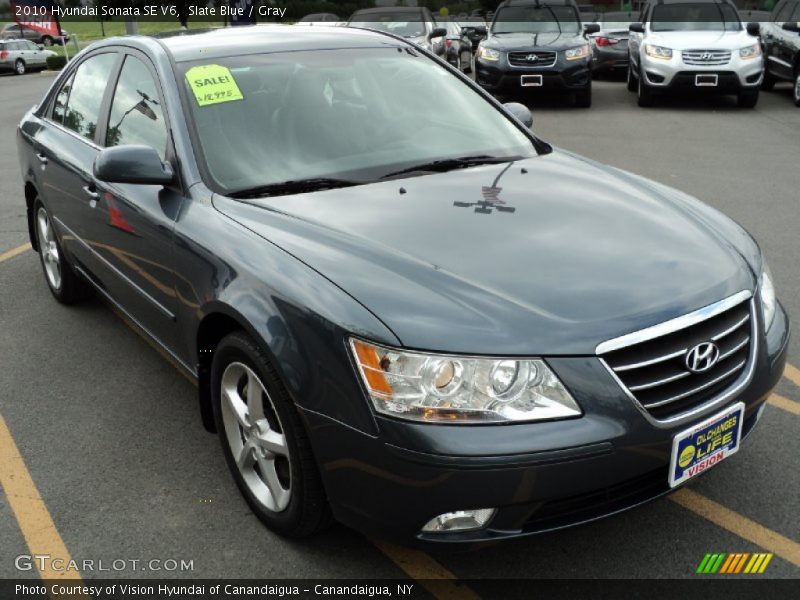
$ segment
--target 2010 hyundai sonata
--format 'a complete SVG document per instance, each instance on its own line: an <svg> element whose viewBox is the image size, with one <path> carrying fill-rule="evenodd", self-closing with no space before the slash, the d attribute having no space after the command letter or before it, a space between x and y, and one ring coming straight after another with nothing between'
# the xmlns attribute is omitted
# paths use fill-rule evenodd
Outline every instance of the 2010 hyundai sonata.
<svg viewBox="0 0 800 600"><path fill-rule="evenodd" d="M521 105L503 107L456 70L400 38L360 29L249 27L156 39L140 37L112 39L90 46L70 63L43 99L20 123L18 138L31 238L51 293L62 303L76 302L92 288L122 310L198 380L200 412L207 428L218 433L235 481L256 514L273 530L292 536L310 535L334 518L359 530L398 539L461 542L513 537L592 520L660 496L736 452L757 421L784 365L789 326L758 245L743 229L711 207L664 186L556 149L533 136L524 122L531 116Z"/></svg>

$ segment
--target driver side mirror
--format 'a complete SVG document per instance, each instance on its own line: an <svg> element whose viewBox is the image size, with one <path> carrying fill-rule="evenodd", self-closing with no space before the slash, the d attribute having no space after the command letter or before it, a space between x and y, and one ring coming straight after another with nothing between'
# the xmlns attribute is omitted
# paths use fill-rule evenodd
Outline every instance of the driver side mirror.
<svg viewBox="0 0 800 600"><path fill-rule="evenodd" d="M629 25L629 31L634 32L640 33L644 33L644 24L640 22L634 22Z"/></svg>
<svg viewBox="0 0 800 600"><path fill-rule="evenodd" d="M429 41L430 40L434 38L443 37L444 37L448 34L446 29L441 27L437 27L432 30L428 36Z"/></svg>
<svg viewBox="0 0 800 600"><path fill-rule="evenodd" d="M175 178L173 170L169 163L162 161L157 151L150 146L138 145L124 145L102 149L94 161L93 170L94 177L101 181L113 183L152 185L167 185L173 182Z"/></svg>
<svg viewBox="0 0 800 600"><path fill-rule="evenodd" d="M510 102L503 105L506 111L528 128L532 127L533 120L531 111L523 104L515 102Z"/></svg>
<svg viewBox="0 0 800 600"><path fill-rule="evenodd" d="M595 33L599 33L601 29L599 23L592 23L584 25L584 35L594 34Z"/></svg>
<svg viewBox="0 0 800 600"><path fill-rule="evenodd" d="M746 26L746 30L749 35L757 37L760 33L760 24L757 22L749 22Z"/></svg>
<svg viewBox="0 0 800 600"><path fill-rule="evenodd" d="M782 29L787 31L796 33L800 33L800 23L796 22L787 22L783 24Z"/></svg>

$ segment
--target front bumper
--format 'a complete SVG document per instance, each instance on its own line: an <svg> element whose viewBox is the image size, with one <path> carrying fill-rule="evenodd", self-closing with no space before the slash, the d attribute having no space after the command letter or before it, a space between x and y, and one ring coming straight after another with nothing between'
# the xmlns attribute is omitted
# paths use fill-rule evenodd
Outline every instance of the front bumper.
<svg viewBox="0 0 800 600"><path fill-rule="evenodd" d="M508 63L507 54L503 53L498 61L486 61L476 57L475 64L476 76L476 82L489 92L500 94L527 93L562 91L572 91L586 88L591 82L591 58L568 61L563 57L563 52L559 52L555 64L548 67L514 67ZM542 86L521 86L522 76L542 75Z"/></svg>
<svg viewBox="0 0 800 600"><path fill-rule="evenodd" d="M652 91L667 90L681 90L694 89L698 91L714 93L736 93L741 91L757 89L761 82L763 67L763 58L742 60L737 51L732 51L730 61L724 65L697 65L684 63L681 52L674 51L671 60L656 59L642 52L640 62L646 80ZM701 87L695 86L695 75L717 75L718 82L717 86Z"/></svg>
<svg viewBox="0 0 800 600"><path fill-rule="evenodd" d="M335 518L365 534L410 543L474 543L523 536L583 523L625 510L668 493L668 468L673 436L691 425L685 423L675 427L656 426L645 418L596 357L550 358L551 365L586 413L580 418L529 424L463 426L429 425L377 417L380 433L374 437L311 411L302 411ZM781 306L766 337L762 333L751 382L724 405L729 406L741 401L746 405L743 435L748 434L756 423L767 398L783 373L789 336L789 319ZM422 525L444 512L497 507L497 513L484 529L458 533L421 534ZM703 412L696 421L709 416Z"/></svg>

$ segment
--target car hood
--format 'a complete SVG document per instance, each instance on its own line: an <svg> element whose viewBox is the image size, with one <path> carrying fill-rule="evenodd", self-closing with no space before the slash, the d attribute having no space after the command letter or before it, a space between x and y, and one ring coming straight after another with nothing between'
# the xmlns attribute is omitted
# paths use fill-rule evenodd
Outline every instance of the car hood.
<svg viewBox="0 0 800 600"><path fill-rule="evenodd" d="M579 33L542 33L538 34L524 33L511 34L491 35L481 43L482 46L503 51L525 51L538 49L561 50L585 44L587 40Z"/></svg>
<svg viewBox="0 0 800 600"><path fill-rule="evenodd" d="M591 355L603 341L679 316L756 285L752 270L736 245L748 246L750 238L736 225L695 200L682 201L678 192L624 172L559 151L505 165L486 166L334 190L242 202L214 195L216 208L295 256L349 293L385 323L406 347L454 352L502 355ZM754 257L758 248L748 247Z"/></svg>
<svg viewBox="0 0 800 600"><path fill-rule="evenodd" d="M710 49L733 50L749 45L755 44L759 41L745 32L695 31L678 31L674 32L654 32L647 36L646 42L665 46L675 50L702 49Z"/></svg>

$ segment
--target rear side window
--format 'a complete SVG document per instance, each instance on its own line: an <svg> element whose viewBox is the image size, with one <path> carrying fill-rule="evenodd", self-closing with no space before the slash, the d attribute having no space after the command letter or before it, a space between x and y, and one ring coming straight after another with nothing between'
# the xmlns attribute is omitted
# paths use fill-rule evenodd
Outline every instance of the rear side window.
<svg viewBox="0 0 800 600"><path fill-rule="evenodd" d="M62 123L67 128L88 139L93 140L100 115L100 109L107 84L118 55L114 53L104 53L89 58L79 65L73 79Z"/></svg>
<svg viewBox="0 0 800 600"><path fill-rule="evenodd" d="M114 94L106 135L106 146L114 146L128 144L143 144L156 149L164 160L167 140L167 130L155 81L151 73L142 61L133 56L126 56Z"/></svg>

